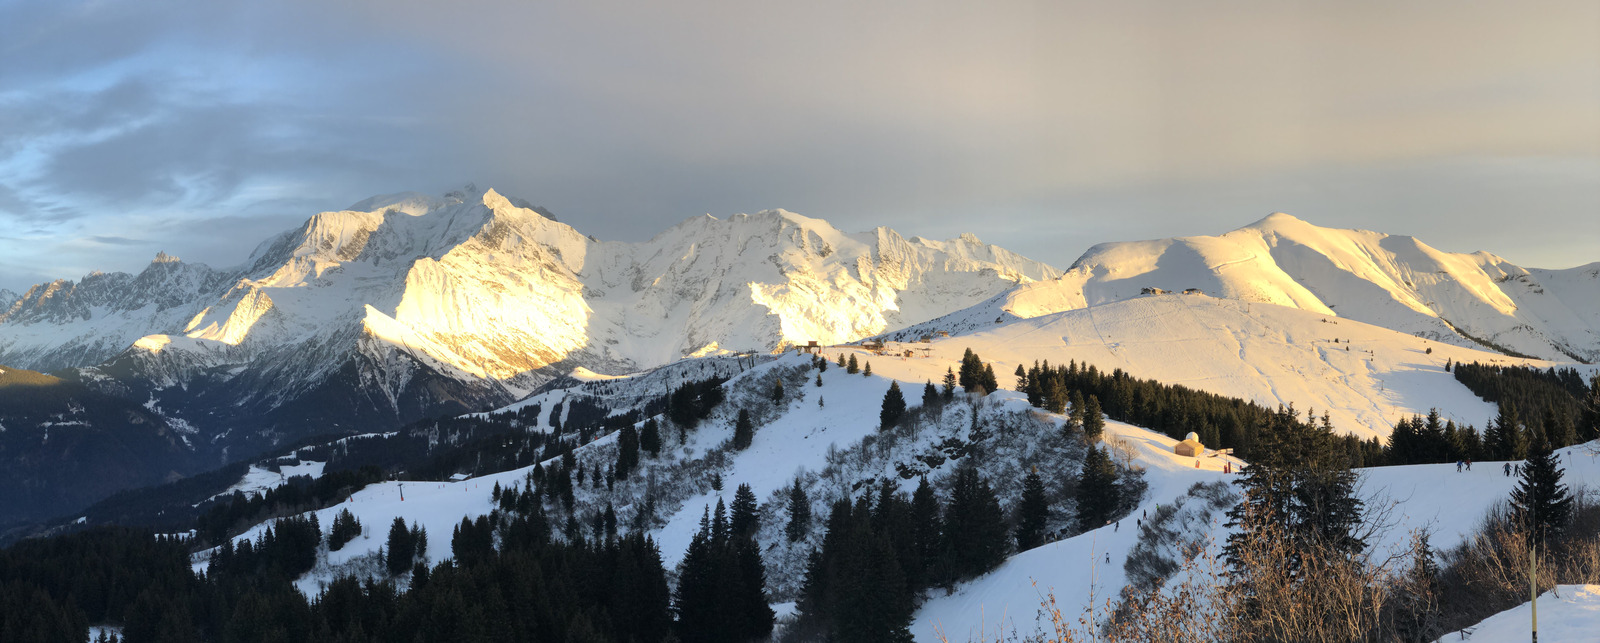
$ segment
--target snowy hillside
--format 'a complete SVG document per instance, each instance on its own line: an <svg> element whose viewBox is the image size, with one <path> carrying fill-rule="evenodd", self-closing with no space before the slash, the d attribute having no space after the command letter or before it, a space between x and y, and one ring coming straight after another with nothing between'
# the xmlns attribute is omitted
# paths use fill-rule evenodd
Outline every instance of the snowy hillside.
<svg viewBox="0 0 1600 643"><path fill-rule="evenodd" d="M1540 640L1550 643L1587 643L1595 640L1600 630L1600 585L1560 585L1538 597ZM1530 602L1490 617L1473 628L1469 638L1453 633L1439 639L1439 643L1467 640L1476 641L1515 641L1530 637L1534 605Z"/></svg>
<svg viewBox="0 0 1600 643"><path fill-rule="evenodd" d="M1462 346L1482 346L1553 360L1600 361L1600 263L1563 270L1524 269L1485 251L1468 254L1442 252L1415 238L1367 231L1322 228L1280 212L1227 234L1099 244L1082 255L1061 279L1022 286L989 305L1023 318L1125 299L1152 287L1178 292L1193 288L1212 296L1281 305L1352 319Z"/></svg>
<svg viewBox="0 0 1600 643"><path fill-rule="evenodd" d="M886 336L892 352L912 351L916 358L878 363L875 367L886 375L911 381L938 380L946 364L959 358L967 347L993 362L1003 387L1010 387L1016 365L1032 365L1036 359L1060 365L1074 360L1105 370L1122 369L1132 375L1254 401L1269 407L1288 403L1303 411L1328 412L1337 430L1363 437L1387 437L1394 420L1436 407L1460 424L1484 425L1495 409L1472 394L1443 369L1447 361L1546 364L1433 341L1355 321L1288 307L1254 304L1199 295L1170 294L1145 296L1026 319L992 315L982 306ZM948 338L936 336L941 329L957 330ZM936 335L926 344L918 340L929 333Z"/></svg>
<svg viewBox="0 0 1600 643"><path fill-rule="evenodd" d="M1039 621L1041 600L1052 591L1068 620L1074 620L1088 608L1091 598L1100 606L1107 597L1114 600L1128 580L1124 565L1139 539L1139 530L1130 523L1105 527L1014 555L995 571L960 588L948 596L934 596L919 609L912 631L919 642L941 641L940 633L953 641L994 640L997 632L1051 630L1048 619ZM1469 472L1457 473L1451 464L1382 467L1362 470L1360 493L1372 507L1393 504L1392 523L1375 547L1377 551L1403 552L1414 528L1432 533L1432 545L1439 550L1451 549L1473 533L1493 507L1507 499L1518 478L1502 476L1499 462L1480 462ZM1207 506L1204 497L1186 492L1192 484L1231 479L1221 471L1220 458L1204 458L1198 470L1191 459L1171 454L1172 439L1129 426L1111 423L1107 431L1137 445L1136 462L1145 468L1151 491L1124 523L1155 514L1157 505L1179 506L1179 532L1219 547L1227 538L1225 508ZM1556 451L1566 471L1565 482L1573 487L1600 485L1600 458L1592 444ZM1573 613L1574 624L1585 623L1594 617ZM1506 640L1475 635L1473 640Z"/></svg>

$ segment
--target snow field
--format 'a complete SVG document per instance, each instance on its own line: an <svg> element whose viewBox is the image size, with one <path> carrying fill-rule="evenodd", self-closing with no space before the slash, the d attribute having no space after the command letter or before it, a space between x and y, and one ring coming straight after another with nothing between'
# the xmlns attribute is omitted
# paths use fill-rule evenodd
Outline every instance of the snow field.
<svg viewBox="0 0 1600 643"><path fill-rule="evenodd" d="M1591 643L1600 637L1600 585L1560 585L1538 597L1539 627L1539 640L1549 643ZM1479 623L1465 636L1453 632L1439 639L1439 643L1458 641L1517 641L1529 639L1531 631L1534 604L1530 602L1495 615Z"/></svg>

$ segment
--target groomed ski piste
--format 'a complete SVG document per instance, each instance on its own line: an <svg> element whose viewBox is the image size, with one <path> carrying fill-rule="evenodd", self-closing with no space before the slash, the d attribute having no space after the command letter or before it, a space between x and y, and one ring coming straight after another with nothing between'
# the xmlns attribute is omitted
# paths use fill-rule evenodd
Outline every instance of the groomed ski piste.
<svg viewBox="0 0 1600 643"><path fill-rule="evenodd" d="M677 481L691 488L661 508L664 522L650 530L670 571L682 557L704 510L720 499L730 503L737 484L750 484L761 504L763 546L788 516L779 492L801 475L817 485L839 480L894 479L894 458L926 448L947 434L938 424L879 459L862 442L876 433L881 400L892 379L899 382L909 404L916 407L924 381L938 381L969 347L990 363L1006 388L1017 364L1074 361L1272 405L1283 404L1330 414L1338 431L1365 436L1386 435L1392 420L1437 406L1461 422L1482 425L1495 411L1442 370L1445 360L1548 365L1426 340L1381 328L1300 310L1193 296L1148 297L998 324L924 342L889 343L880 355L856 346L827 347L823 355L833 362L841 355L871 363L873 375L850 374L831 364L816 387L812 370L781 405L758 417L754 443L744 451L727 451L714 469L725 481L719 493L705 479ZM1219 457L1185 458L1172 454L1173 439L1138 427L1108 421L1106 441L1116 443L1149 484L1140 506L1119 523L1015 554L997 569L946 594L935 589L914 617L913 631L918 641L975 641L999 631L1033 633L1044 593L1051 591L1068 616L1076 617L1092 596L1101 606L1128 582L1122 566L1138 538L1136 519L1184 496L1194 484L1229 480ZM361 521L365 532L338 552L321 551L322 561L296 584L310 597L338 575L381 575L378 553L395 516L428 530L427 558L432 564L450 558L450 530L460 522L492 511L491 488L521 484L531 467L449 482L383 482L366 487L342 504L315 512L326 530L339 510L348 509ZM1516 479L1503 476L1499 463L1483 462L1458 475L1451 464L1390 467L1363 471L1362 495L1373 505L1394 503L1394 523L1377 547L1401 547L1413 528L1430 529L1436 549L1450 548L1473 531L1489 509L1508 496ZM773 378L807 369L811 357L791 354L746 369L728 382L729 400L682 445L674 438L659 458L642 458L640 476L652 475L719 450L728 439L736 407L764 394ZM829 502L850 489L848 484L812 488L814 534L788 551L768 554L769 585L794 582L807 547L817 545ZM1600 486L1600 460L1593 445L1561 450L1569 486ZM1003 389L972 404L986 414L1012 413L1058 426L1061 419L1030 408L1021 394ZM978 463L987 476L1020 475L1014 461L1038 455L1021 448ZM615 436L605 436L575 450L580 460L614 449ZM1211 511L1203 530L1222 541L1222 511ZM550 408L568 392L554 389L527 400ZM651 379L648 373L604 381L617 386ZM928 473L935 482L955 468L948 463ZM238 538L255 538L267 525L259 525ZM914 478L899 481L907 493L917 484ZM195 557L197 572L205 569L205 553ZM654 381L647 390L658 395L663 387ZM792 613L793 605L779 605L779 614ZM578 380L601 381L586 372ZM685 369L693 360L667 367Z"/></svg>
<svg viewBox="0 0 1600 643"><path fill-rule="evenodd" d="M1590 643L1600 637L1600 585L1558 585L1553 589L1540 595L1537 603L1539 640L1545 643ZM1470 633L1464 637L1457 633L1452 633L1438 639L1438 643L1465 641L1518 641L1530 638L1532 628L1534 605L1530 602L1489 617L1470 629Z"/></svg>

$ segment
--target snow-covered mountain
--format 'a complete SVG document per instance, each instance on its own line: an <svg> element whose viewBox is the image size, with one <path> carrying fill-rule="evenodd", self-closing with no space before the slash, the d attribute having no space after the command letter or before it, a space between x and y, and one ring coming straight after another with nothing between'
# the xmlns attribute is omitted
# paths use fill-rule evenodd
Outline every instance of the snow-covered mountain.
<svg viewBox="0 0 1600 643"><path fill-rule="evenodd" d="M1029 317L1129 298L1151 287L1176 292L1194 288L1212 296L1280 305L1348 318L1463 346L1480 346L1552 360L1600 361L1600 262L1563 270L1525 269L1487 252L1466 254L1442 252L1414 238L1367 231L1322 228L1280 212L1224 235L1099 244L1083 254L1059 280L1024 285L986 305L992 313Z"/></svg>
<svg viewBox="0 0 1600 643"><path fill-rule="evenodd" d="M779 210L727 218L695 217L641 243L599 242L521 202L470 187L439 198L410 193L370 198L344 211L323 213L263 243L240 268L218 271L161 257L140 275L106 274L36 286L0 316L0 362L44 369L85 366L81 376L142 400L147 395L192 417L239 415L238 408L270 412L307 399L400 419L509 401L578 366L609 373L631 372L691 355L773 350L792 343L849 341L960 310L1018 285L1061 275L1058 270L967 236L943 242L904 237L886 228L849 235L822 221ZM298 411L266 422L271 424L314 419Z"/></svg>
<svg viewBox="0 0 1600 643"><path fill-rule="evenodd" d="M52 371L102 362L128 348L137 339L157 329L180 328L200 309L203 299L225 285L232 274L219 272L201 264L188 263L161 252L139 274L94 272L77 281L59 280L34 286L22 295L0 290L0 363L42 371Z"/></svg>

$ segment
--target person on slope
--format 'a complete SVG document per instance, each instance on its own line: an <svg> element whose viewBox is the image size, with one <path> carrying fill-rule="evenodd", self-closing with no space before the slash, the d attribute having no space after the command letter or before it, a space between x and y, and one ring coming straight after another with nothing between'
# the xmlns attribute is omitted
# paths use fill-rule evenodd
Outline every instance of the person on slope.
<svg viewBox="0 0 1600 643"><path fill-rule="evenodd" d="M1459 459L1456 463L1457 471L1460 474L1463 470L1463 461Z"/></svg>
<svg viewBox="0 0 1600 643"><path fill-rule="evenodd" d="M1472 463L1470 459L1466 459L1465 462L1466 469L1469 473L1470 472Z"/></svg>
<svg viewBox="0 0 1600 643"><path fill-rule="evenodd" d="M1509 478L1511 474L1511 464L1508 462L1504 464L1504 475Z"/></svg>

